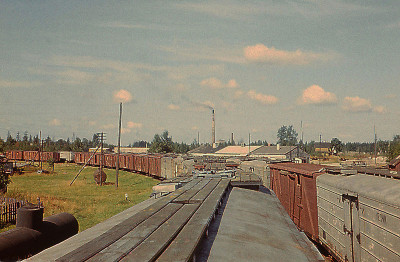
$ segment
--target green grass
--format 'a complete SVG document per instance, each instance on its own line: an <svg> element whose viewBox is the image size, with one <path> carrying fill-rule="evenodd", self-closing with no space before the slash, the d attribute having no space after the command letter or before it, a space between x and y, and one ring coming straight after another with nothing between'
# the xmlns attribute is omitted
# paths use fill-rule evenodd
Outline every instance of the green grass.
<svg viewBox="0 0 400 262"><path fill-rule="evenodd" d="M25 199L33 203L37 203L38 196L45 207L45 217L63 212L67 212L73 214L79 222L80 232L91 227L132 206L149 198L153 186L157 184L158 180L141 175L124 171L120 171L119 176L119 186L117 190L115 187L115 170L105 169L107 176L106 185L100 186L96 184L93 178L93 174L96 169L92 167L86 167L79 176L72 186L69 185L81 167L74 164L55 164L55 173L39 174L31 171L18 175L14 175L8 189L6 196L21 199ZM125 200L125 194L128 194L129 201ZM6 227L2 231L11 229L13 227Z"/></svg>

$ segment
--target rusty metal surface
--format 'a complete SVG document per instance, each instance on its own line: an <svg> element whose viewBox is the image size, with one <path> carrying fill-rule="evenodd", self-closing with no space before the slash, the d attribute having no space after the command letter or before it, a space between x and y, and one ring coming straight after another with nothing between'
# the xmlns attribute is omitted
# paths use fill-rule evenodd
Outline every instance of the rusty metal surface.
<svg viewBox="0 0 400 262"><path fill-rule="evenodd" d="M319 253L305 236L298 231L285 212L276 197L271 193L266 193L238 188L233 188L224 211L219 229L208 258L209 261L324 261Z"/></svg>
<svg viewBox="0 0 400 262"><path fill-rule="evenodd" d="M311 164L295 163L270 164L270 187L275 193L284 208L293 222L311 238L316 241L318 240L318 213L317 206L316 183L316 177L321 174L324 166Z"/></svg>
<svg viewBox="0 0 400 262"><path fill-rule="evenodd" d="M350 176L342 176L322 175L317 178L320 239L326 245L333 251L337 250L343 260L356 261L400 261L400 181L396 179L359 174Z"/></svg>
<svg viewBox="0 0 400 262"><path fill-rule="evenodd" d="M321 173L325 167L326 166L313 164L305 163L300 163L284 162L286 163L282 163L270 164L270 168L273 169L283 170L300 174L307 175L311 175L315 173Z"/></svg>

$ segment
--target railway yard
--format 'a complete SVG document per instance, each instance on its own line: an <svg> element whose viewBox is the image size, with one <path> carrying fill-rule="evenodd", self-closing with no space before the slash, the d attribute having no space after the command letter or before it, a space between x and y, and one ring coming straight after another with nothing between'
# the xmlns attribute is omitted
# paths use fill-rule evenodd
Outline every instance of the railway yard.
<svg viewBox="0 0 400 262"><path fill-rule="evenodd" d="M323 165L282 161L269 162L262 159L216 159L185 156L138 154L122 154L119 160L121 169L159 179L159 184L153 187L153 192L148 199L127 209L104 221L77 234L58 244L30 257L30 261L246 261L400 261L400 182L398 172L389 169L351 166L334 167ZM115 168L116 154L105 155L84 153L75 153L74 163L82 166L86 164L96 167L101 164L106 168ZM36 155L8 152L8 159ZM27 238L20 245L32 241Z"/></svg>

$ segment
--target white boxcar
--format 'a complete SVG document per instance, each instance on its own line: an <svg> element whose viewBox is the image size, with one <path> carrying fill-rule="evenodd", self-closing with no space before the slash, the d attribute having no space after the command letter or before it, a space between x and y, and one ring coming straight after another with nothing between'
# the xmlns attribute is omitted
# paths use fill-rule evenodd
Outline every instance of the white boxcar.
<svg viewBox="0 0 400 262"><path fill-rule="evenodd" d="M70 151L61 151L59 152L60 154L60 160L64 161L65 162L73 162L74 160L74 152Z"/></svg>
<svg viewBox="0 0 400 262"><path fill-rule="evenodd" d="M343 261L400 261L400 180L396 179L361 174L348 176L324 174L317 177L317 194L319 237L320 242L335 254L337 258Z"/></svg>

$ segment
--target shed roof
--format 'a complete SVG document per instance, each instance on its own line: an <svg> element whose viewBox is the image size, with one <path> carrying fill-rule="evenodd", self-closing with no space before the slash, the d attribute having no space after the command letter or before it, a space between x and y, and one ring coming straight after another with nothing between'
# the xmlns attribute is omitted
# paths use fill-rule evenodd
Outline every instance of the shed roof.
<svg viewBox="0 0 400 262"><path fill-rule="evenodd" d="M320 173L324 171L325 167L326 166L321 165L306 163L299 163L285 162L283 163L272 164L271 163L270 168L274 169L283 170L291 172L296 173L307 175L311 175L315 173Z"/></svg>
<svg viewBox="0 0 400 262"><path fill-rule="evenodd" d="M297 148L297 146L280 146L279 150L278 151L277 146L263 146L253 151L252 154L257 155L285 155L289 153Z"/></svg>
<svg viewBox="0 0 400 262"><path fill-rule="evenodd" d="M250 150L249 147L247 146L228 146L214 153L218 154L222 154L239 155L244 155L249 153L249 151L251 152L250 153L257 149L261 147L262 146L250 146Z"/></svg>
<svg viewBox="0 0 400 262"><path fill-rule="evenodd" d="M209 154L214 153L219 150L223 148L223 146L219 146L216 148L211 147L213 146L207 145L202 145L198 147L189 151L188 153L191 154Z"/></svg>

